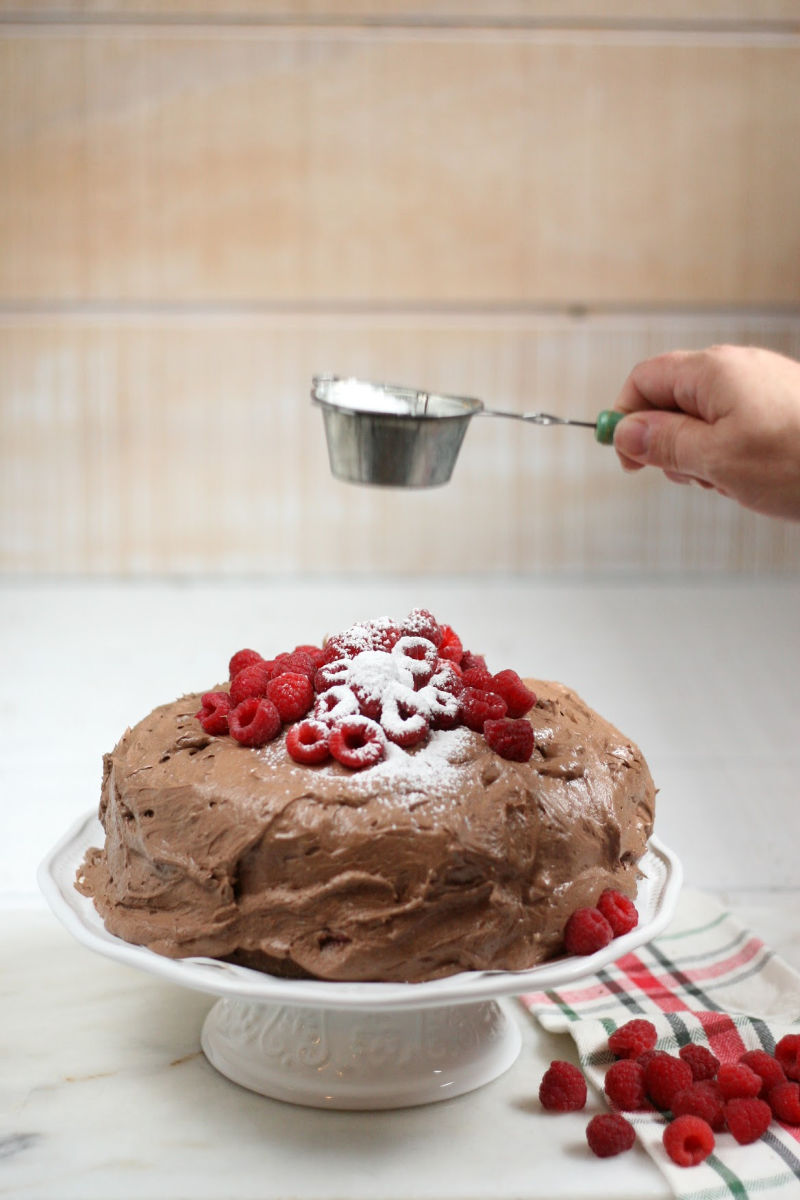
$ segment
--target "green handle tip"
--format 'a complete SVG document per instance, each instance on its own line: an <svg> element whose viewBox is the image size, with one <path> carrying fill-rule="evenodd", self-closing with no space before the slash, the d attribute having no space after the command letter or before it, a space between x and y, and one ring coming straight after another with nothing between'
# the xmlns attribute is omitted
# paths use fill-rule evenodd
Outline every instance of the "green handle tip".
<svg viewBox="0 0 800 1200"><path fill-rule="evenodd" d="M613 442L615 429L620 420L627 414L618 411L610 410L604 410L598 415L595 427L595 437L597 442L604 445L611 445Z"/></svg>

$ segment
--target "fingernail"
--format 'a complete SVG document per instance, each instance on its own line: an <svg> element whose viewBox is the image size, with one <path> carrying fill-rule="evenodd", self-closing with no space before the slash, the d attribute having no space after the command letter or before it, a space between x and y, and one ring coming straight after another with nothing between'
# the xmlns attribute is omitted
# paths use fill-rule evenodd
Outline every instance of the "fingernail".
<svg viewBox="0 0 800 1200"><path fill-rule="evenodd" d="M650 437L650 423L645 417L635 414L626 417L617 425L614 436L614 445L617 450L628 457L636 460L646 458Z"/></svg>

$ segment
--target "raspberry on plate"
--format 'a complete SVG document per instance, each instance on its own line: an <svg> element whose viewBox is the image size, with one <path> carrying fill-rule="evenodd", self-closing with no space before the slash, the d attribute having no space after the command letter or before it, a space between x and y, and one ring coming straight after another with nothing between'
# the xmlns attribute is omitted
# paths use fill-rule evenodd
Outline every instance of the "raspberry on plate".
<svg viewBox="0 0 800 1200"><path fill-rule="evenodd" d="M754 1142L765 1132L772 1120L772 1110L766 1102L755 1097L737 1097L728 1101L725 1106L725 1118L728 1129L738 1143L747 1144Z"/></svg>
<svg viewBox="0 0 800 1200"><path fill-rule="evenodd" d="M557 1060L552 1062L542 1078L539 1089L539 1098L542 1105L547 1110L561 1112L576 1111L584 1108L587 1097L587 1087L585 1079L580 1070L571 1063Z"/></svg>
<svg viewBox="0 0 800 1200"><path fill-rule="evenodd" d="M290 726L286 735L286 750L294 760L305 765L313 765L326 761L330 756L328 741L331 727L320 721L312 719L307 719Z"/></svg>
<svg viewBox="0 0 800 1200"><path fill-rule="evenodd" d="M665 1127L662 1139L665 1149L671 1160L681 1167L692 1167L705 1160L714 1149L715 1141L713 1132L709 1124L700 1117L682 1114Z"/></svg>
<svg viewBox="0 0 800 1200"><path fill-rule="evenodd" d="M623 1058L613 1063L606 1073L604 1084L604 1091L611 1101L621 1110L632 1111L646 1108L648 1104L645 1082L645 1071L641 1064L634 1059Z"/></svg>
<svg viewBox="0 0 800 1200"><path fill-rule="evenodd" d="M487 745L501 757L509 761L526 762L530 760L534 746L534 731L529 721L523 718L515 719L503 717L497 719L487 719L483 726L483 732Z"/></svg>
<svg viewBox="0 0 800 1200"><path fill-rule="evenodd" d="M693 1042L679 1048L679 1057L689 1065L695 1081L714 1079L720 1067L720 1060L706 1047Z"/></svg>
<svg viewBox="0 0 800 1200"><path fill-rule="evenodd" d="M655 1105L662 1109L670 1109L674 1094L684 1088L688 1088L693 1082L692 1072L688 1064L679 1058L664 1052L659 1052L654 1055L645 1068L645 1080L648 1094Z"/></svg>
<svg viewBox="0 0 800 1200"><path fill-rule="evenodd" d="M368 718L360 716L347 716L333 726L328 741L330 752L337 761L350 768L359 769L374 765L384 757L386 748L386 736L380 725Z"/></svg>
<svg viewBox="0 0 800 1200"><path fill-rule="evenodd" d="M625 1023L609 1036L608 1045L612 1053L622 1058L637 1058L655 1046L657 1039L657 1032L655 1026L647 1019L635 1018Z"/></svg>
<svg viewBox="0 0 800 1200"><path fill-rule="evenodd" d="M623 1116L616 1114L601 1114L592 1118L586 1129L586 1136L590 1148L597 1157L610 1157L629 1150L635 1142L635 1132L633 1126Z"/></svg>
<svg viewBox="0 0 800 1200"><path fill-rule="evenodd" d="M226 692L208 692L203 694L201 698L202 708L197 712L196 716L204 730L211 735L222 735L228 733L228 717L231 707L230 695Z"/></svg>
<svg viewBox="0 0 800 1200"><path fill-rule="evenodd" d="M638 912L632 900L620 892L614 889L606 889L600 896L597 903L597 908L605 916L612 928L615 937L621 936L637 926L639 918Z"/></svg>
<svg viewBox="0 0 800 1200"><path fill-rule="evenodd" d="M761 1090L762 1084L762 1078L743 1063L723 1063L719 1069L716 1081L724 1098L728 1100L739 1097L756 1097Z"/></svg>
<svg viewBox="0 0 800 1200"><path fill-rule="evenodd" d="M603 948L613 940L613 932L606 918L595 908L586 908L577 909L570 917L566 925L564 935L565 947L569 955L589 955Z"/></svg>
<svg viewBox="0 0 800 1200"><path fill-rule="evenodd" d="M231 736L243 746L258 749L277 736L282 727L281 718L274 704L266 698L252 696L244 700L229 713L229 728Z"/></svg>
<svg viewBox="0 0 800 1200"><path fill-rule="evenodd" d="M725 1129L724 1108L724 1100L714 1081L702 1080L674 1093L671 1102L671 1109L675 1117L686 1115L701 1117L716 1131Z"/></svg>
<svg viewBox="0 0 800 1200"><path fill-rule="evenodd" d="M768 1102L776 1119L786 1124L795 1125L800 1125L800 1083L787 1080L772 1087L767 1095Z"/></svg>
<svg viewBox="0 0 800 1200"><path fill-rule="evenodd" d="M792 1080L800 1081L800 1034L787 1034L779 1040L776 1046L775 1056L782 1067L787 1077Z"/></svg>

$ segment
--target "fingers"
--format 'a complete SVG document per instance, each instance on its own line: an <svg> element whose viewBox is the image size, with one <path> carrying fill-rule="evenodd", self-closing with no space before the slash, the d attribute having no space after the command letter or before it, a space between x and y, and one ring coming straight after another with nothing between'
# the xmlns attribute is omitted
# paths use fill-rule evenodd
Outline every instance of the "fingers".
<svg viewBox="0 0 800 1200"><path fill-rule="evenodd" d="M694 416L700 416L698 406L698 388L707 352L675 351L651 358L640 363L634 368L625 382L616 404L617 409L630 412L653 408L682 411Z"/></svg>
<svg viewBox="0 0 800 1200"><path fill-rule="evenodd" d="M701 420L684 414L651 409L635 412L621 420L615 431L614 444L623 467L627 470L636 470L646 465L660 467L669 477L681 482L689 480L709 481L709 465L712 450L713 428Z"/></svg>

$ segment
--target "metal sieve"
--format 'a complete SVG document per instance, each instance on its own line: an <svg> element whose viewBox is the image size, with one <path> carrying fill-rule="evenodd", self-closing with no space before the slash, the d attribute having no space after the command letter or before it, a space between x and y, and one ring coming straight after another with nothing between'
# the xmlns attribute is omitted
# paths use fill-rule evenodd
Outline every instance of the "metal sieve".
<svg viewBox="0 0 800 1200"><path fill-rule="evenodd" d="M373 485L424 488L449 482L470 418L477 415L515 419L538 425L570 425L594 429L597 442L612 444L614 429L625 414L605 409L594 422L570 419L546 413L522 413L486 408L480 399L439 394L405 387L331 375L317 375L312 379L311 398L322 410L330 465L333 476L342 481Z"/></svg>

